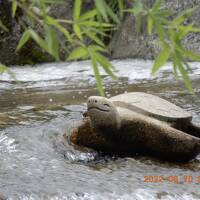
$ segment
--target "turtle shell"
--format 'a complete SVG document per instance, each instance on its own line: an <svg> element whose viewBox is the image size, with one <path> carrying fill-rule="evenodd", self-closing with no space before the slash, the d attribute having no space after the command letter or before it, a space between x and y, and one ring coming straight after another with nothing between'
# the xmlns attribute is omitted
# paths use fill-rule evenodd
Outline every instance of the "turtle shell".
<svg viewBox="0 0 200 200"><path fill-rule="evenodd" d="M136 112L156 118L162 120L166 121L191 120L192 118L191 114L179 107L174 104L173 104L168 101L161 98L157 96L145 93L139 92L133 92L131 93L126 93L115 96L110 98L111 101L118 107L123 107L133 111Z"/></svg>

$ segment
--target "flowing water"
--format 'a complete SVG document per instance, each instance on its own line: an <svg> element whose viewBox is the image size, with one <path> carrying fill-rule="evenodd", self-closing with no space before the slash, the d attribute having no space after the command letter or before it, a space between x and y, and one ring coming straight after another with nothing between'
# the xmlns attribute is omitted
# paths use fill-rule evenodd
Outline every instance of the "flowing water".
<svg viewBox="0 0 200 200"><path fill-rule="evenodd" d="M11 71L16 75L18 82L17 84L9 74L0 74L0 191L2 198L31 200L44 199L94 200L109 199L137 200L170 199L200 199L200 156L188 163L182 164L165 162L146 157L126 158L100 156L97 152L74 148L67 139L72 129L78 125L86 108L86 100L88 96L96 94L95 79L89 62L78 62L74 63L54 63L35 66L12 67ZM151 61L130 60L112 61L117 70L118 80L113 82L102 70L106 93L108 97L121 93L135 91L140 91L158 95L182 107L193 114L194 123L200 123L200 63L191 63L192 68L190 75L196 95L189 94L181 81L176 81L171 73L171 64L166 65L154 78L150 76ZM159 183L155 181L145 182L145 178L152 176L163 176L163 182Z"/></svg>

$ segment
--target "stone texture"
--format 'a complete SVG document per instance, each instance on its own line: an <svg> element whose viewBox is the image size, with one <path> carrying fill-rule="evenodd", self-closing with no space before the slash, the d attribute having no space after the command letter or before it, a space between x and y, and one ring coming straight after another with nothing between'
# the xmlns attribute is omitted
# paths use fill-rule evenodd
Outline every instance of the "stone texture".
<svg viewBox="0 0 200 200"><path fill-rule="evenodd" d="M0 2L0 18L5 26L9 29L9 32L6 32L0 29L0 62L7 64L15 63L17 55L16 56L15 50L17 43L20 37L20 33L19 24L18 26L12 18L11 15L10 6L7 0Z"/></svg>
<svg viewBox="0 0 200 200"><path fill-rule="evenodd" d="M159 50L159 46L156 40L156 36L148 37L145 31L141 32L143 33L138 34L135 28L135 24L134 17L128 14L125 18L118 31L114 35L112 40L109 46L111 53L111 58L134 58L153 59L156 54L157 54ZM185 0L166 0L166 6L171 9L178 12L192 7L200 5L200 0L193 0L189 1ZM200 33L193 34L193 33L188 35L188 36L183 43L187 48L197 53L200 53ZM200 27L200 7L198 7L196 11L189 21L195 21L196 25ZM152 4L153 1L146 0L148 4Z"/></svg>

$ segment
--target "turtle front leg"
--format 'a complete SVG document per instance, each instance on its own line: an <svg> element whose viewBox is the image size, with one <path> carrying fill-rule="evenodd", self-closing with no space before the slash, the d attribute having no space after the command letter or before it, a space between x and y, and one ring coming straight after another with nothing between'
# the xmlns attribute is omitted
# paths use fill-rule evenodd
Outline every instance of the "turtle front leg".
<svg viewBox="0 0 200 200"><path fill-rule="evenodd" d="M200 138L200 126L196 125L192 123L191 122L188 126L188 128L187 133L196 137Z"/></svg>

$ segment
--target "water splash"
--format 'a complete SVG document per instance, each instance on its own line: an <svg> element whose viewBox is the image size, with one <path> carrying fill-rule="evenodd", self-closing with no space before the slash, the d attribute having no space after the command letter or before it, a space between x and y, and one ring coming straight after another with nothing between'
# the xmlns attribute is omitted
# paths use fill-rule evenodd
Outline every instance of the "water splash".
<svg viewBox="0 0 200 200"><path fill-rule="evenodd" d="M8 137L5 132L1 132L3 133L0 133L0 153L12 153L17 151L16 147L17 147L16 143L14 139Z"/></svg>

